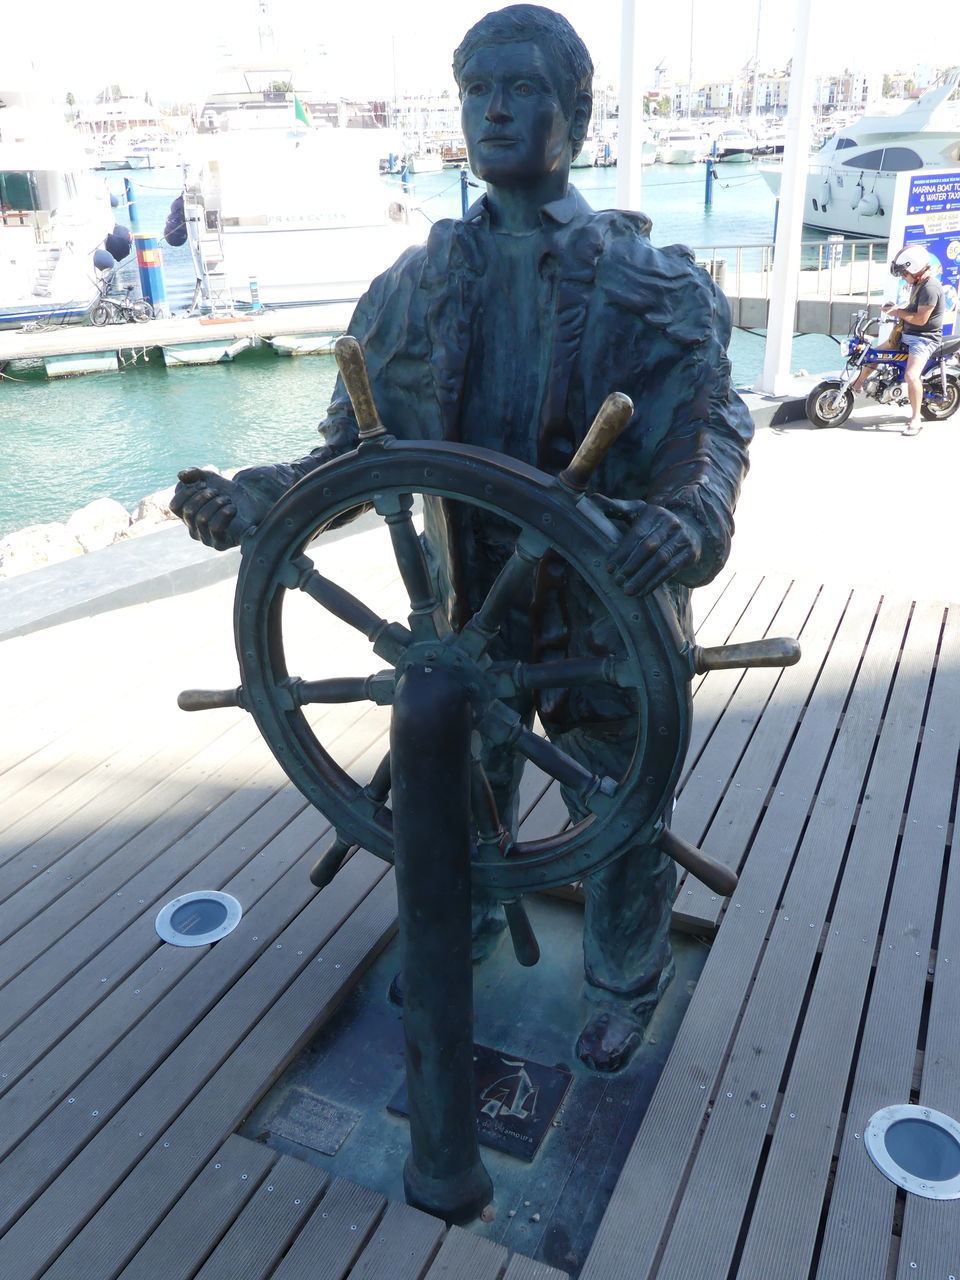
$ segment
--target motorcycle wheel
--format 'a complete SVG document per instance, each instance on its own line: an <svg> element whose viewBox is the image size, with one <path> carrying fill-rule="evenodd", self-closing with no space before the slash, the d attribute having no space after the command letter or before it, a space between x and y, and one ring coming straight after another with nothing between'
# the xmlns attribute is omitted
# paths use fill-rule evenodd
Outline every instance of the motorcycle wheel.
<svg viewBox="0 0 960 1280"><path fill-rule="evenodd" d="M818 428L841 426L847 419L853 409L854 397L851 390L842 391L840 380L832 379L817 384L806 398L805 411L808 420Z"/></svg>
<svg viewBox="0 0 960 1280"><path fill-rule="evenodd" d="M154 310L151 304L145 300L141 300L132 304L131 311L134 322L139 323L144 323L154 318Z"/></svg>
<svg viewBox="0 0 960 1280"><path fill-rule="evenodd" d="M939 375L924 390L925 394L921 406L921 415L925 420L941 421L951 417L960 406L960 381L955 377L948 377L946 385L946 396L940 400L941 390ZM928 388L937 396L937 400L927 399Z"/></svg>
<svg viewBox="0 0 960 1280"><path fill-rule="evenodd" d="M107 324L111 317L111 308L106 304L101 302L94 307L90 315L91 323L97 326L102 326Z"/></svg>

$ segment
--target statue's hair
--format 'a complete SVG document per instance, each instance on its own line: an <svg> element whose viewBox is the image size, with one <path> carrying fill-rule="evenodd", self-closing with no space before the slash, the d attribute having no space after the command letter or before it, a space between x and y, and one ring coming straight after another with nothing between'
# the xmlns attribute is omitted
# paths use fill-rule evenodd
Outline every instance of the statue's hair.
<svg viewBox="0 0 960 1280"><path fill-rule="evenodd" d="M533 41L548 55L559 73L558 96L564 112L569 116L572 112L578 95L583 93L592 100L593 63L586 46L566 18L554 11L538 5L521 3L484 15L467 33L453 55L453 72L458 85L462 87L462 74L465 63L482 46Z"/></svg>

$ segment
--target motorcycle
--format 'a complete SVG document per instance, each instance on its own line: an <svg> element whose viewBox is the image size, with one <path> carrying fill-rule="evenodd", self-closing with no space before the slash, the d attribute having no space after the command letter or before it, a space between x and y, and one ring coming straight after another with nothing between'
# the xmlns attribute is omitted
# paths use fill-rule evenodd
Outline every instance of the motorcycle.
<svg viewBox="0 0 960 1280"><path fill-rule="evenodd" d="M883 350L873 346L870 340L878 334L879 317L869 321L867 311L856 312L848 338L841 344L841 354L847 358L842 375L819 382L808 395L805 407L806 417L816 428L841 426L850 415L854 404L854 386L865 367L869 371L860 389L881 404L909 406L904 372L908 354L906 348ZM923 396L920 414L927 420L942 421L952 416L960 406L960 336L945 338L927 362L922 373Z"/></svg>
<svg viewBox="0 0 960 1280"><path fill-rule="evenodd" d="M90 320L93 325L101 326L111 323L143 323L154 318L155 314L151 303L143 299L136 299L131 297L133 286L129 284L121 296L111 295L105 288L101 288L100 296L90 311Z"/></svg>

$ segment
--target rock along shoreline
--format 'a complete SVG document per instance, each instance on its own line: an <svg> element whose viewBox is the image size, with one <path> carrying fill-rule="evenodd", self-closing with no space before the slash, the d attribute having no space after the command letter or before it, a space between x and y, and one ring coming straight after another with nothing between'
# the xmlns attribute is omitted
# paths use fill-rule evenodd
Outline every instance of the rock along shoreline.
<svg viewBox="0 0 960 1280"><path fill-rule="evenodd" d="M176 486L172 485L141 499L132 512L113 498L98 498L75 512L64 522L40 523L28 526L0 539L0 581L49 565L66 561L120 542L155 532L177 519L168 508ZM234 475L237 469L227 471L208 465L203 469L227 476Z"/></svg>

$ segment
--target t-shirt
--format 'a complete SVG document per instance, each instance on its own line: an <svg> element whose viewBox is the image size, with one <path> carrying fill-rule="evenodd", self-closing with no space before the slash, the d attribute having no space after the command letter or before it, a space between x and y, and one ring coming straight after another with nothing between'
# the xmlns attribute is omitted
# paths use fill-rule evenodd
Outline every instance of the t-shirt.
<svg viewBox="0 0 960 1280"><path fill-rule="evenodd" d="M905 334L938 338L942 337L942 325L945 308L943 290L939 282L928 274L924 279L914 285L910 300L906 309L911 312L923 307L932 305L933 309L926 323L922 325L904 321L903 330Z"/></svg>

